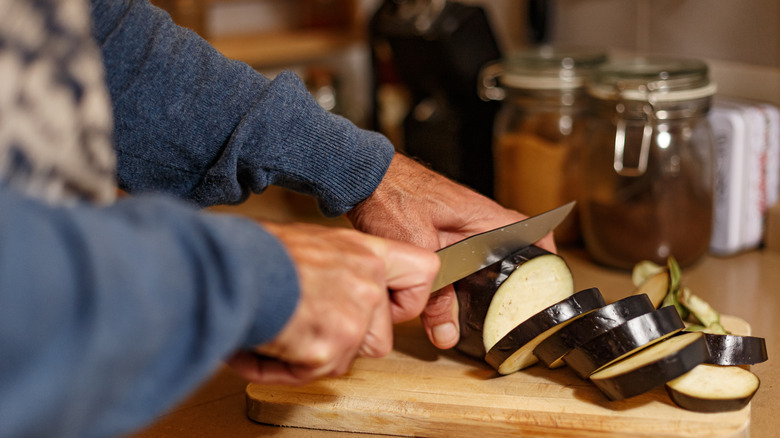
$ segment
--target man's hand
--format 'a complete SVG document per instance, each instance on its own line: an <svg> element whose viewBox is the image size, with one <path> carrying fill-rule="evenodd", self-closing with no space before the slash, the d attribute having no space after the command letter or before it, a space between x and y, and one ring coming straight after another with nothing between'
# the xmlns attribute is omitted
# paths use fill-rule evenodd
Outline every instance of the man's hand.
<svg viewBox="0 0 780 438"><path fill-rule="evenodd" d="M495 202L426 168L403 155L396 154L382 182L373 194L346 215L356 229L375 235L412 243L427 249L436 250L475 234L527 218L516 211L504 208ZM448 286L432 295L422 315L422 320L431 341L439 348L450 348L457 343L459 336L457 301L452 287ZM536 244L551 251L556 250L551 233Z"/></svg>
<svg viewBox="0 0 780 438"><path fill-rule="evenodd" d="M299 279L301 295L294 314L276 338L256 349L260 356L247 352L237 353L230 361L231 366L244 377L257 383L303 384L324 376L340 375L348 371L356 356L382 357L392 350L392 324L417 317L425 306L440 263L434 253L410 244L371 236L354 230L301 224L284 225L268 223L264 225L267 230L278 237L285 246L295 263Z"/></svg>

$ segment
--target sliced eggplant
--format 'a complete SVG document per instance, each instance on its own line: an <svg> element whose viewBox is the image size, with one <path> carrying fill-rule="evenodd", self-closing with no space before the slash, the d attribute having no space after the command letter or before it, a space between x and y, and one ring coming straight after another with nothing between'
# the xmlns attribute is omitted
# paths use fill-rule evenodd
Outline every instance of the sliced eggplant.
<svg viewBox="0 0 780 438"><path fill-rule="evenodd" d="M690 312L686 307L682 305L679 299L679 290L670 290L668 294L664 298L663 302L661 303L661 307L674 307L683 320L687 320L690 314Z"/></svg>
<svg viewBox="0 0 780 438"><path fill-rule="evenodd" d="M635 317L654 311L655 308L650 298L645 294L629 296L592 312L572 322L554 333L542 341L533 351L534 355L543 363L552 369L564 365L563 358L567 353L573 349Z"/></svg>
<svg viewBox="0 0 780 438"><path fill-rule="evenodd" d="M746 407L760 386L760 382L757 376L749 371L737 366L721 366L709 364L700 364L685 374L668 382L665 387L671 399L679 406L685 409L700 412L718 412L739 410Z"/></svg>
<svg viewBox="0 0 780 438"><path fill-rule="evenodd" d="M531 245L455 283L455 288L459 305L459 318L461 330L460 340L455 348L465 354L483 360L488 349L484 347L489 341L489 347L519 324L540 311L573 294L574 290L572 275L563 258L539 247Z"/></svg>
<svg viewBox="0 0 780 438"><path fill-rule="evenodd" d="M679 289L681 284L682 276L682 272L680 267L677 261L672 255L667 258L667 267L669 274L670 280L670 284L669 288L670 292L676 293Z"/></svg>
<svg viewBox="0 0 780 438"><path fill-rule="evenodd" d="M670 284L670 280L669 271L664 270L649 277L639 285L635 292L636 295L646 294L650 299L656 309L660 307L668 293Z"/></svg>
<svg viewBox="0 0 780 438"><path fill-rule="evenodd" d="M707 363L718 365L751 365L763 362L768 360L768 356L765 339L759 337L704 333L704 336L710 352L710 359Z"/></svg>
<svg viewBox="0 0 780 438"><path fill-rule="evenodd" d="M586 378L595 372L627 356L683 330L685 325L674 307L661 307L663 308L636 317L610 330L571 350L562 360L582 378Z"/></svg>
<svg viewBox="0 0 780 438"><path fill-rule="evenodd" d="M678 294L678 298L680 305L687 309L690 313L704 328L708 332L720 334L728 334L720 322L720 314L708 303L699 297L691 293L690 289L686 287L681 287Z"/></svg>
<svg viewBox="0 0 780 438"><path fill-rule="evenodd" d="M610 399L614 401L632 397L644 393L686 373L709 358L709 352L702 333L685 333L680 335L670 337L609 366L604 368L590 376L591 381Z"/></svg>
<svg viewBox="0 0 780 438"><path fill-rule="evenodd" d="M643 260L637 263L636 263L632 270L632 281L635 287L638 287L648 279L657 274L666 270L666 267L657 264L649 260Z"/></svg>
<svg viewBox="0 0 780 438"><path fill-rule="evenodd" d="M488 351L485 357L486 362L492 366L501 374L509 374L532 365L537 362L537 357L533 353L534 348L546 338L569 323L605 305L603 297L598 289L592 288L578 292L537 313L518 325L498 341Z"/></svg>
<svg viewBox="0 0 780 438"><path fill-rule="evenodd" d="M675 258L671 256L667 258L667 270L669 278L669 285L667 293L659 307L670 306L674 306L677 310L683 320L687 319L689 315L689 310L684 306L680 302L681 269Z"/></svg>

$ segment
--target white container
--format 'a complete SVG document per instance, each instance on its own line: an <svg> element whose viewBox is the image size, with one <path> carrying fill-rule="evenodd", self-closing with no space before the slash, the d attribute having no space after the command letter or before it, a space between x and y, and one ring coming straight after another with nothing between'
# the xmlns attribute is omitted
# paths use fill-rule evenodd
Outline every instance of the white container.
<svg viewBox="0 0 780 438"><path fill-rule="evenodd" d="M769 207L777 202L780 189L780 112L777 107L763 103L756 103L716 96L709 116L715 138L717 163L714 218L710 250L715 255L728 255L758 247L763 240L766 211Z"/></svg>

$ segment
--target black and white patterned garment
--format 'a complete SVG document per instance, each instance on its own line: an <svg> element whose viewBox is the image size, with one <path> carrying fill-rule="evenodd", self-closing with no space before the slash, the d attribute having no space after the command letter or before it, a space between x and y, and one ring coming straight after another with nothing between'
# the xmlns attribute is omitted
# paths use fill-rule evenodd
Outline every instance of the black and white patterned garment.
<svg viewBox="0 0 780 438"><path fill-rule="evenodd" d="M99 203L110 203L115 197L115 155L111 144L112 118L109 97L105 87L103 67L98 48L92 39L87 0L0 0L0 184L52 203L70 203L79 198Z"/></svg>

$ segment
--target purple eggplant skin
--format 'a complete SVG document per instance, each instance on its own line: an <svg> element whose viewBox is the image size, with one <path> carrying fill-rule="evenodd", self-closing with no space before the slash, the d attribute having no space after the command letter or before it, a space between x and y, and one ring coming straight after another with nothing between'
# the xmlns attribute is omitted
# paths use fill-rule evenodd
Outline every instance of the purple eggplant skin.
<svg viewBox="0 0 780 438"><path fill-rule="evenodd" d="M684 323L673 306L666 306L652 312L638 316L596 337L572 350L563 358L565 363L577 373L580 377L585 378L603 366L623 355L649 344L671 333L684 329Z"/></svg>
<svg viewBox="0 0 780 438"><path fill-rule="evenodd" d="M534 349L534 353L540 361L549 367L557 363L562 365L561 360L569 351L587 342L597 336L633 318L656 310L648 294L632 295L605 306L578 319L553 334L543 341Z"/></svg>
<svg viewBox="0 0 780 438"><path fill-rule="evenodd" d="M489 307L493 297L500 286L520 265L536 257L553 253L537 246L533 245L522 248L505 258L494 263L460 280L454 284L459 307L460 338L454 349L481 361L483 361L486 353L482 336L484 321Z"/></svg>
<svg viewBox="0 0 780 438"><path fill-rule="evenodd" d="M763 362L768 360L768 356L765 339L761 337L714 334L705 333L705 337L711 356L709 363L717 365L751 365Z"/></svg>
<svg viewBox="0 0 780 438"><path fill-rule="evenodd" d="M520 348L546 331L573 318L600 308L606 304L602 295L596 287L580 291L537 313L517 326L497 342L485 355L486 362L497 369L507 359Z"/></svg>
<svg viewBox="0 0 780 438"><path fill-rule="evenodd" d="M709 413L733 411L737 411L747 406L757 391L745 397L733 399L708 399L690 396L682 392L677 391L671 388L667 384L666 389L669 396L676 405L684 409L697 412Z"/></svg>
<svg viewBox="0 0 780 438"><path fill-rule="evenodd" d="M699 339L687 345L676 353L627 373L615 376L609 379L591 380L612 402L640 395L684 374L705 361L709 358L709 351L704 338L700 337Z"/></svg>

